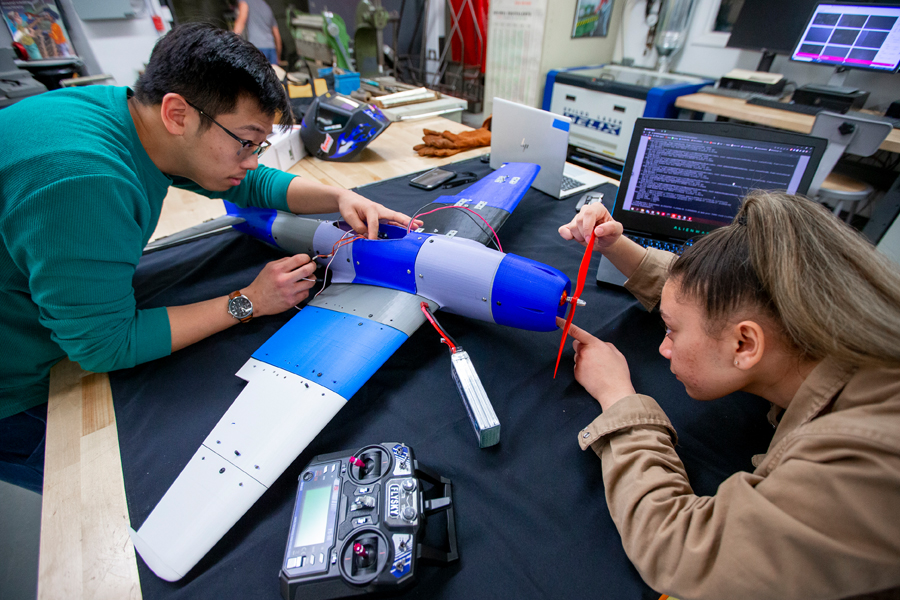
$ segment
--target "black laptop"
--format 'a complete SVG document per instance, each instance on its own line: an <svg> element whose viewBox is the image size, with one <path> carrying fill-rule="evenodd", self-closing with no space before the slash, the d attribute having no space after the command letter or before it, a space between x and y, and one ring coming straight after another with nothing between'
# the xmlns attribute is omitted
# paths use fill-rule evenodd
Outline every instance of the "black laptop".
<svg viewBox="0 0 900 600"><path fill-rule="evenodd" d="M644 247L651 246L680 254L683 248L713 230L731 223L747 193L753 189L778 190L801 194L807 191L827 145L827 140L793 132L721 122L663 119L637 119L617 195L611 212L614 219L622 223L626 235ZM607 259L601 259L597 274L598 283L622 286L626 279Z"/></svg>

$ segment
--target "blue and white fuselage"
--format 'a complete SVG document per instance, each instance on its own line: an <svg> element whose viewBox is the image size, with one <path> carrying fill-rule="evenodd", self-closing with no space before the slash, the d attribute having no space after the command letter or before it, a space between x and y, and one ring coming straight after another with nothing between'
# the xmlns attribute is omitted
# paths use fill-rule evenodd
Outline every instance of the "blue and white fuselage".
<svg viewBox="0 0 900 600"><path fill-rule="evenodd" d="M289 253L323 257L316 260L323 265L330 263L331 283L349 283L375 286L415 294L431 300L444 311L489 322L535 331L554 331L556 315L565 316L565 306L559 301L570 288L570 280L556 269L529 259L496 251L472 240L420 232L408 232L396 226L382 225L380 230L385 237L377 240L359 239L338 249L332 260L331 251L349 231L343 222L322 222L278 212L271 216L271 233L263 239Z"/></svg>

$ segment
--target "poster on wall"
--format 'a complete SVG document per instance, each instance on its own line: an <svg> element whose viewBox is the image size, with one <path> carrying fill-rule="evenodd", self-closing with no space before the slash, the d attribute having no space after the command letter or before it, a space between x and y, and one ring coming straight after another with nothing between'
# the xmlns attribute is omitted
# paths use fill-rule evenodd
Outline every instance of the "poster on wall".
<svg viewBox="0 0 900 600"><path fill-rule="evenodd" d="M21 44L27 54L29 60L54 59L74 56L70 38L62 19L60 11L54 0L0 0L3 18L15 42Z"/></svg>
<svg viewBox="0 0 900 600"><path fill-rule="evenodd" d="M578 0L575 14L572 38L593 37L606 37L608 33L613 4L613 0Z"/></svg>
<svg viewBox="0 0 900 600"><path fill-rule="evenodd" d="M485 109L488 113L494 96L535 107L540 106L540 94L543 84L540 74L542 47L548 0L491 0L488 26L485 86Z"/></svg>

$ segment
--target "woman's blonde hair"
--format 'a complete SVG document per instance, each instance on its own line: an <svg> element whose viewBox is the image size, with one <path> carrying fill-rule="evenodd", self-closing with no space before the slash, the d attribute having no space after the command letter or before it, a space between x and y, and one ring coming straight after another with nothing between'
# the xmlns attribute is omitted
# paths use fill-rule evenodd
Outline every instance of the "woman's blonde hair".
<svg viewBox="0 0 900 600"><path fill-rule="evenodd" d="M714 231L686 251L670 268L670 277L677 278L682 293L701 302L711 323L726 322L741 309L756 308L773 319L782 330L786 339L803 357L816 360L829 357L851 365L900 363L900 270L857 232L838 220L821 205L804 198L783 193L755 191L746 197L732 225Z"/></svg>

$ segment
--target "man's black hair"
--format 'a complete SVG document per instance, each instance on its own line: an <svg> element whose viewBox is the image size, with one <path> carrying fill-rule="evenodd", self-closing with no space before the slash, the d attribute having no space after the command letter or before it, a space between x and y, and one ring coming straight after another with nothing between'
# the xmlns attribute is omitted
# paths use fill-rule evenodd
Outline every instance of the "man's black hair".
<svg viewBox="0 0 900 600"><path fill-rule="evenodd" d="M177 93L212 117L235 111L239 97L245 95L258 101L260 110L269 116L280 112L280 125L287 128L293 121L290 105L285 90L265 56L253 45L232 32L204 23L188 23L174 28L157 42L144 72L139 78L134 89L136 99L146 105L160 104L166 93ZM208 127L212 124L203 118L201 127Z"/></svg>

